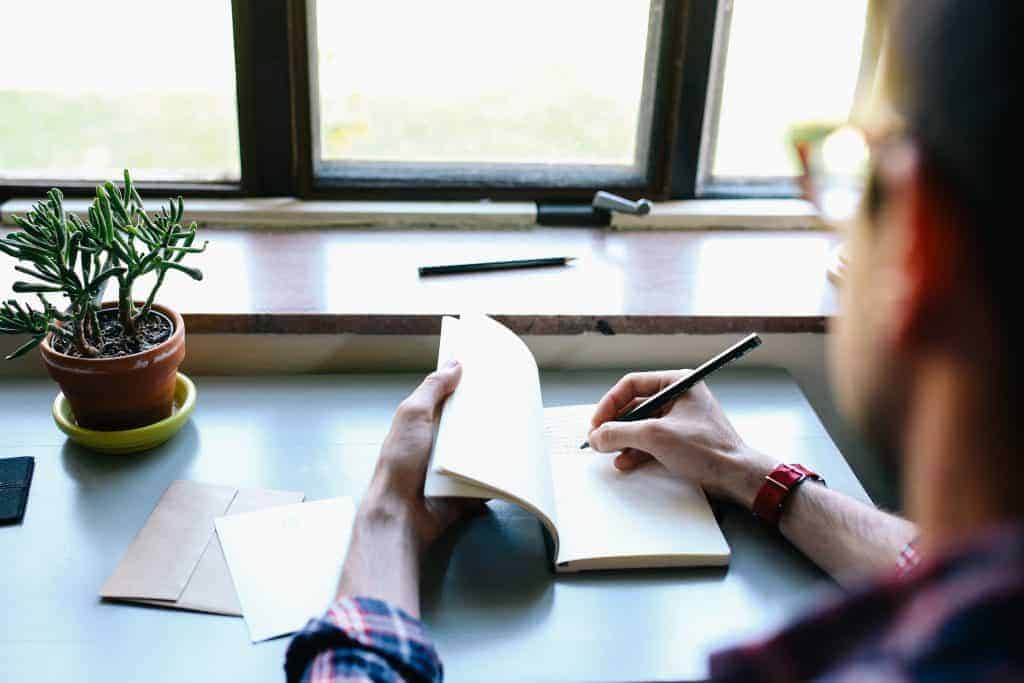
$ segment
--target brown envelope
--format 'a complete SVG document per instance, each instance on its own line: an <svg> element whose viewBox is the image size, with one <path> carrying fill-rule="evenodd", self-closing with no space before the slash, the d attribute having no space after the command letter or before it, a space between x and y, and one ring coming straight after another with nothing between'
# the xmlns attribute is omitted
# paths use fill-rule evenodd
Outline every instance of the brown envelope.
<svg viewBox="0 0 1024 683"><path fill-rule="evenodd" d="M302 492L234 488L176 479L165 491L154 510L99 593L102 598L158 605L172 608L240 616L242 612L214 525L215 517L300 502L305 498Z"/></svg>

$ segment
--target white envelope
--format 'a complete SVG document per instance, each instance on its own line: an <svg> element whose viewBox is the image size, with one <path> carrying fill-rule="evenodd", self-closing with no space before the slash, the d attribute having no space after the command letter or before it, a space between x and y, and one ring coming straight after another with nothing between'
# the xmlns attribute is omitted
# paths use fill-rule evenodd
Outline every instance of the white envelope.
<svg viewBox="0 0 1024 683"><path fill-rule="evenodd" d="M282 506L249 513L216 518L215 525L252 640L256 642L288 634L301 629L308 620L322 614L335 598L342 565L348 548L355 508L351 498L342 497L325 500Z"/></svg>

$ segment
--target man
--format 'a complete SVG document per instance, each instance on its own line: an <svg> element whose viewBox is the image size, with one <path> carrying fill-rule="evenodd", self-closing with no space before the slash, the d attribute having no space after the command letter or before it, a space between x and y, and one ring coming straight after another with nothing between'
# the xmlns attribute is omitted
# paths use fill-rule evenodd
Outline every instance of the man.
<svg viewBox="0 0 1024 683"><path fill-rule="evenodd" d="M758 510L807 556L851 588L846 595L764 641L713 656L710 669L714 680L1024 680L1024 467L1019 458L1019 390L1022 378L1014 342L1019 309L1012 297L1014 254L1008 244L1019 150L1018 59L1010 58L1022 28L1020 4L1007 0L936 0L909 3L894 30L890 49L899 88L894 103L905 125L874 144L870 190L850 239L849 265L843 288L843 312L832 337L833 379L840 407L903 471L906 508L914 524L854 501L810 479L782 488L765 481L768 475L800 479L801 473L776 469L786 454L762 454L743 442L704 385L694 388L659 418L633 423L608 421L635 398L649 395L678 376L676 372L628 374L599 402L589 440L597 451L622 451L615 464L626 471L653 457L674 473L700 483L708 493ZM356 522L335 605L294 639L285 666L291 680L439 680L442 664L417 618L419 554L453 522L473 508L469 503L424 499L422 489L429 448L443 401L456 387L461 369L454 364L431 375L399 408Z"/></svg>

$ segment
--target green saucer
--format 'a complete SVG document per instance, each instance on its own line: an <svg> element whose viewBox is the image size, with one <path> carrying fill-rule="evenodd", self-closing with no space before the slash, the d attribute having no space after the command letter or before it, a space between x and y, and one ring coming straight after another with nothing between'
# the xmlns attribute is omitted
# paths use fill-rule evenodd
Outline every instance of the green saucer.
<svg viewBox="0 0 1024 683"><path fill-rule="evenodd" d="M62 392L57 394L52 407L53 418L59 429L65 433L71 441L91 450L103 453L120 455L136 453L151 449L165 442L181 429L188 420L195 406L197 392L194 384L187 376L179 372L176 378L174 404L171 416L150 425L134 429L110 431L99 431L82 428L77 425L69 403Z"/></svg>

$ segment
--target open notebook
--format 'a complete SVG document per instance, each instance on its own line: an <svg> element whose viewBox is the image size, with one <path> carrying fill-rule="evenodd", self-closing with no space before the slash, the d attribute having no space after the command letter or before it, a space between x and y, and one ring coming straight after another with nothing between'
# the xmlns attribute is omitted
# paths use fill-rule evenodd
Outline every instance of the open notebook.
<svg viewBox="0 0 1024 683"><path fill-rule="evenodd" d="M701 488L669 474L660 464L650 463L631 473L621 473L612 466L613 455L578 449L586 438L593 405L543 408L537 365L530 351L516 335L485 315L471 314L443 318L438 366L455 357L463 366L462 382L444 406L425 486L426 495L505 499L535 514L553 539L553 564L559 573L585 570L691 566L718 566L728 564L730 551Z"/></svg>

